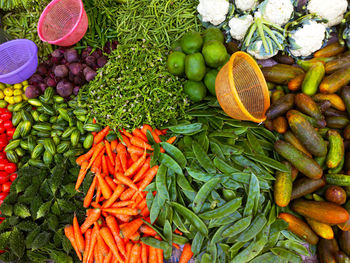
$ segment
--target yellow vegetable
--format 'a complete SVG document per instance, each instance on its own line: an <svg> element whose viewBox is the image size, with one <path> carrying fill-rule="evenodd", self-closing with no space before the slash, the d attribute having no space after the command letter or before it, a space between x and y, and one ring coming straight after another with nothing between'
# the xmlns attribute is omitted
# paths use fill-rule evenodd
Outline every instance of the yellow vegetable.
<svg viewBox="0 0 350 263"><path fill-rule="evenodd" d="M13 90L10 88L5 88L4 93L6 96L12 96L13 94Z"/></svg>
<svg viewBox="0 0 350 263"><path fill-rule="evenodd" d="M13 93L14 96L21 95L23 94L23 91L20 89L15 89Z"/></svg>
<svg viewBox="0 0 350 263"><path fill-rule="evenodd" d="M12 105L12 104L16 104L15 103L14 97L7 97L9 98L7 102Z"/></svg>
<svg viewBox="0 0 350 263"><path fill-rule="evenodd" d="M22 99L24 100L28 100L28 98L24 95L26 94L22 94Z"/></svg>
<svg viewBox="0 0 350 263"><path fill-rule="evenodd" d="M1 83L0 84L0 90L4 90L6 88L5 84Z"/></svg>
<svg viewBox="0 0 350 263"><path fill-rule="evenodd" d="M24 92L26 90L29 85L25 85L23 88Z"/></svg>
<svg viewBox="0 0 350 263"><path fill-rule="evenodd" d="M0 99L4 99L5 96L2 90L0 90Z"/></svg>
<svg viewBox="0 0 350 263"><path fill-rule="evenodd" d="M21 83L23 86L28 86L29 84L30 83L26 80Z"/></svg>
<svg viewBox="0 0 350 263"><path fill-rule="evenodd" d="M12 98L14 98L14 102L17 103L22 102L23 99L21 95L17 95Z"/></svg>
<svg viewBox="0 0 350 263"><path fill-rule="evenodd" d="M19 84L14 84L13 87L15 89L22 89L22 84L18 83Z"/></svg>

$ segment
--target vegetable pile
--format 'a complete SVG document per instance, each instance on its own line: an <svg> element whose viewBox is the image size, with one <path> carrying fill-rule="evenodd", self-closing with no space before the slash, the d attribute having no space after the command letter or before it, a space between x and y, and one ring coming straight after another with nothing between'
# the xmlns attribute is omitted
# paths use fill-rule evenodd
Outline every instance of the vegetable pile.
<svg viewBox="0 0 350 263"><path fill-rule="evenodd" d="M18 83L13 85L7 85L0 83L0 108L6 108L6 106L16 104L28 99L25 95L24 93L26 89L28 86L28 81L23 81L22 83Z"/></svg>

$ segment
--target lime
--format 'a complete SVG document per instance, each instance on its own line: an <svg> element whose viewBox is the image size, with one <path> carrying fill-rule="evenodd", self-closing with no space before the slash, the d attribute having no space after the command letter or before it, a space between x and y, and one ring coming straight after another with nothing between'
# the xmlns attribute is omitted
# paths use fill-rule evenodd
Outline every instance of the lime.
<svg viewBox="0 0 350 263"><path fill-rule="evenodd" d="M206 68L204 59L201 53L196 53L188 55L187 55L185 59L185 72L188 79L194 81L201 81L204 77L206 73Z"/></svg>
<svg viewBox="0 0 350 263"><path fill-rule="evenodd" d="M8 104L6 101L2 100L0 100L0 108L6 108Z"/></svg>
<svg viewBox="0 0 350 263"><path fill-rule="evenodd" d="M209 28L204 31L204 37L203 35L204 43L205 43L211 40L216 40L222 43L224 43L224 36L220 29L212 27L213 28Z"/></svg>
<svg viewBox="0 0 350 263"><path fill-rule="evenodd" d="M225 47L224 44L216 40L211 40L207 42L206 42L203 47L202 53L204 57L206 64L211 67L216 68L222 65L223 65L227 58L227 52Z"/></svg>
<svg viewBox="0 0 350 263"><path fill-rule="evenodd" d="M201 49L203 44L203 40L199 32L188 32L182 37L181 42L181 47L184 53L188 54L192 54L198 52L200 52Z"/></svg>
<svg viewBox="0 0 350 263"><path fill-rule="evenodd" d="M216 77L219 71L215 69L212 69L208 71L204 78L204 83L207 88L212 95L216 96L215 87L215 83Z"/></svg>
<svg viewBox="0 0 350 263"><path fill-rule="evenodd" d="M187 80L184 85L184 91L187 96L194 102L198 102L204 99L206 95L207 90L205 86L202 82Z"/></svg>
<svg viewBox="0 0 350 263"><path fill-rule="evenodd" d="M177 51L175 51L168 56L167 65L168 71L174 75L182 75L185 71L185 60L186 56L184 53Z"/></svg>

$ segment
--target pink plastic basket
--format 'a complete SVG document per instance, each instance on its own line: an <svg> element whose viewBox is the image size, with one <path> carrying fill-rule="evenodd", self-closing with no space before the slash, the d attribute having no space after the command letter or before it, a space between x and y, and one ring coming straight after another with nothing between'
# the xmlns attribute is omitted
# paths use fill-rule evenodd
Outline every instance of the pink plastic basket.
<svg viewBox="0 0 350 263"><path fill-rule="evenodd" d="M81 0L53 0L44 10L40 17L38 24L38 34L41 40L55 45L62 46L69 46L73 45L82 39L86 32L88 27L88 18L82 2Z"/></svg>

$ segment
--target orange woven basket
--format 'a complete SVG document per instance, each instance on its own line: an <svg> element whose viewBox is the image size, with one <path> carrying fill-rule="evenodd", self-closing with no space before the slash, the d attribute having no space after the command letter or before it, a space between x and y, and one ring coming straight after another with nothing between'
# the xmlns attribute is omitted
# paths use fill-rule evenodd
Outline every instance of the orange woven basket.
<svg viewBox="0 0 350 263"><path fill-rule="evenodd" d="M264 76L255 60L247 53L240 51L233 54L229 60L220 71L216 79L215 87L216 95L220 105L226 114L235 119L251 121L258 123L263 122L266 118L265 114L270 105L269 91Z"/></svg>

